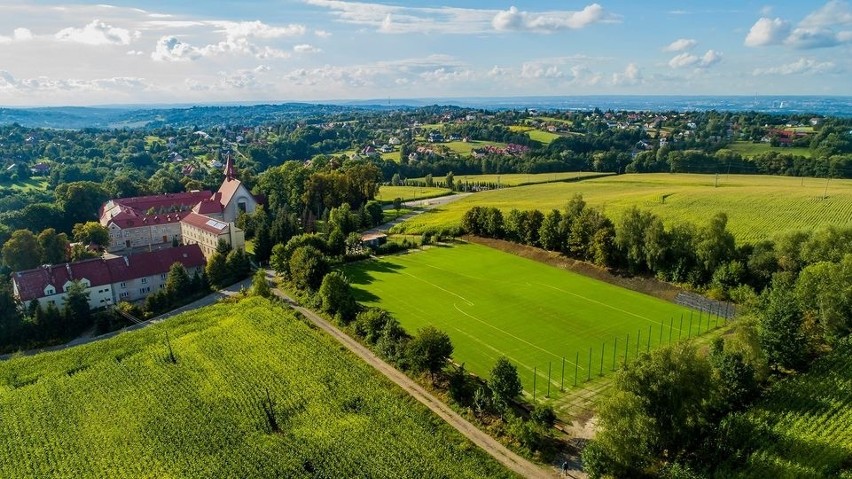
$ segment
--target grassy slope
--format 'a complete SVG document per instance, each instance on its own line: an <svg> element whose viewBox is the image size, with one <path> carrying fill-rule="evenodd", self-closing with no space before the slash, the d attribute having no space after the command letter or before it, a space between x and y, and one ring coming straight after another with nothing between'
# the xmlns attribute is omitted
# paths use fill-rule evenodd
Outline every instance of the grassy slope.
<svg viewBox="0 0 852 479"><path fill-rule="evenodd" d="M429 187L401 186L390 186L384 185L380 186L378 195L376 196L376 200L385 202L392 201L396 198L400 198L404 201L429 198L445 195L451 193L451 190L445 188Z"/></svg>
<svg viewBox="0 0 852 479"><path fill-rule="evenodd" d="M754 442L760 446L748 457L745 469L737 471L737 476L751 478L812 478L831 477L852 478L852 345L846 345L822 358L808 372L778 383L763 400L746 413L747 422L755 428Z"/></svg>
<svg viewBox="0 0 852 479"><path fill-rule="evenodd" d="M729 218L729 228L739 240L754 241L766 238L778 231L815 228L824 225L852 225L852 180L830 180L827 199L821 199L826 185L825 180L812 178L802 179L790 177L719 175L719 188L714 187L715 175L671 174L635 174L593 179L572 183L554 183L483 192L441 207L412 219L397 227L399 232L414 232L433 227L443 228L458 225L465 211L476 205L497 207L507 211L512 208L548 210L552 208L562 208L575 193L581 193L590 205L601 207L616 221L622 213L634 205L657 214L668 223L688 221L703 225L716 212L726 212Z"/></svg>
<svg viewBox="0 0 852 479"><path fill-rule="evenodd" d="M323 335L295 320L290 311L256 298L234 305L220 305L186 314L142 330L65 351L12 360L0 364L0 426L3 430L0 477L147 477L475 477L510 476L502 468L425 409ZM274 401L282 433L268 434L261 402L267 387ZM179 363L166 362L163 338L168 332Z"/></svg>
<svg viewBox="0 0 852 479"><path fill-rule="evenodd" d="M728 148L741 154L746 157L750 157L767 152L774 151L783 154L788 154L802 156L809 158L811 157L811 152L809 148L797 147L773 147L767 143L756 143L744 141L738 141L728 146Z"/></svg>
<svg viewBox="0 0 852 479"><path fill-rule="evenodd" d="M424 326L433 325L447 332L455 345L454 359L465 364L472 371L486 378L498 356L505 355L517 365L526 391L532 391L533 369L538 371L537 389L540 398L547 391L547 363L553 364L552 394L560 388L562 357L566 358L566 385L573 381L575 356L580 353L578 369L581 379L588 377L588 350L593 347L592 378L600 371L601 344L607 343L604 355L604 373L611 369L614 338L619 337L619 357L623 355L626 335L631 334L631 360L635 355L636 333L642 330L641 351L645 351L649 325L653 327L652 348L659 342L660 325L664 324L663 341L667 342L670 319L675 318L673 336L677 338L680 314L689 319L689 310L667 302L540 263L479 245L432 248L425 251L362 262L349 266L346 271L360 301L390 310L412 334ZM685 321L683 336L688 334ZM693 337L697 331L697 314Z"/></svg>

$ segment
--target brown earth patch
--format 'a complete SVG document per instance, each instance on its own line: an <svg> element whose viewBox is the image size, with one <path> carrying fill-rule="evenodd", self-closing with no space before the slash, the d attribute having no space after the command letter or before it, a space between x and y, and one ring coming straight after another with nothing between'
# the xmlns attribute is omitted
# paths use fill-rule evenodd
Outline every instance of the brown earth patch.
<svg viewBox="0 0 852 479"><path fill-rule="evenodd" d="M678 294L684 290L674 285L651 278L635 276L631 277L617 275L606 269L588 263L567 258L558 253L503 240L467 235L462 238L469 242L486 246L562 269L578 273L611 284L655 297L673 303Z"/></svg>

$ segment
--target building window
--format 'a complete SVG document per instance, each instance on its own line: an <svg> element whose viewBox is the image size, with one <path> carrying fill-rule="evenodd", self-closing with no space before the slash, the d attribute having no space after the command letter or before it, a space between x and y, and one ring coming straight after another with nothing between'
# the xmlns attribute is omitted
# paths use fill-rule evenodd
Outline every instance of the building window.
<svg viewBox="0 0 852 479"><path fill-rule="evenodd" d="M143 287L145 288L140 288L139 292L141 293L139 294L145 294L150 292L150 287Z"/></svg>
<svg viewBox="0 0 852 479"><path fill-rule="evenodd" d="M121 292L120 294L120 298L127 298L129 296L129 292Z"/></svg>
<svg viewBox="0 0 852 479"><path fill-rule="evenodd" d="M47 295L51 295L55 294L55 290L52 288L48 288L45 290L45 294Z"/></svg>
<svg viewBox="0 0 852 479"><path fill-rule="evenodd" d="M122 282L121 281L120 286L122 289L126 289L126 282Z"/></svg>
<svg viewBox="0 0 852 479"><path fill-rule="evenodd" d="M141 278L141 283L143 284L147 284L147 278Z"/></svg>
<svg viewBox="0 0 852 479"><path fill-rule="evenodd" d="M160 278L165 280L167 277L167 273L163 273L160 276L162 277Z"/></svg>
<svg viewBox="0 0 852 479"><path fill-rule="evenodd" d="M53 300L48 300L48 304L53 305L55 305L55 301Z"/></svg>

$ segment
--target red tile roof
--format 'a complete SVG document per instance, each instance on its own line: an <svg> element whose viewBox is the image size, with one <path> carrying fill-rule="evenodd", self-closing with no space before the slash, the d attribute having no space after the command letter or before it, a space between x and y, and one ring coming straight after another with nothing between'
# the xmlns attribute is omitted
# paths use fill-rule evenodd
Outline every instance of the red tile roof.
<svg viewBox="0 0 852 479"><path fill-rule="evenodd" d="M240 180L234 179L226 179L222 184L216 195L220 195L220 202L223 206L228 205L239 188L241 184Z"/></svg>
<svg viewBox="0 0 852 479"><path fill-rule="evenodd" d="M212 193L206 190L189 192L158 195L113 199L102 205L99 212L102 224L107 225L111 217L104 217L108 213L115 213L116 208L122 212L129 210L133 211L140 216L147 216L147 212L152 209L160 213L161 211L166 212L170 210L187 210L191 208L200 201L210 198Z"/></svg>
<svg viewBox="0 0 852 479"><path fill-rule="evenodd" d="M209 217L194 213L191 213L182 220L182 222L192 226L217 235L221 234L226 231L228 231L228 223L223 222Z"/></svg>
<svg viewBox="0 0 852 479"><path fill-rule="evenodd" d="M44 296L44 288L51 284L57 293L61 293L65 282L86 279L94 287L123 281L166 273L175 262L181 262L187 268L197 267L205 264L205 259L198 245L187 245L150 252L143 253L126 257L98 258L75 262L42 267L14 273L12 277L21 300L27 302Z"/></svg>

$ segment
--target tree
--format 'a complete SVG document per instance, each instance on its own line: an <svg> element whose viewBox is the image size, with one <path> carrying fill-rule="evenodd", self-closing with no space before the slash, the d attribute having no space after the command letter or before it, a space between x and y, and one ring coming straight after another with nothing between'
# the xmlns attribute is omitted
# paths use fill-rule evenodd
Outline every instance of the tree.
<svg viewBox="0 0 852 479"><path fill-rule="evenodd" d="M401 198L397 197L393 199L393 207L396 211L396 215L398 216L401 209L402 209L403 203Z"/></svg>
<svg viewBox="0 0 852 479"><path fill-rule="evenodd" d="M226 256L226 265L229 276L229 281L234 282L242 280L248 277L251 273L251 262L248 256L242 248L234 249Z"/></svg>
<svg viewBox="0 0 852 479"><path fill-rule="evenodd" d="M224 256L226 256L230 253L232 249L230 244L226 241L224 239L220 238L217 243L216 252Z"/></svg>
<svg viewBox="0 0 852 479"><path fill-rule="evenodd" d="M508 406L509 402L519 395L522 390L521 382L516 368L506 357L500 357L495 364L490 373L488 385L492 392L493 400L494 404L503 412Z"/></svg>
<svg viewBox="0 0 852 479"><path fill-rule="evenodd" d="M59 184L54 191L56 202L68 218L70 224L78 222L96 219L99 207L109 198L109 194L104 187L96 183L89 181L79 181Z"/></svg>
<svg viewBox="0 0 852 479"><path fill-rule="evenodd" d="M66 296L63 314L64 323L63 334L67 335L73 334L89 325L91 318L91 314L89 304L89 294L86 290L86 286L81 281L73 281L66 291Z"/></svg>
<svg viewBox="0 0 852 479"><path fill-rule="evenodd" d="M337 317L339 322L343 324L347 324L353 319L357 306L355 299L348 281L341 273L334 271L325 275L319 289L319 295L321 299L322 307L324 311Z"/></svg>
<svg viewBox="0 0 852 479"><path fill-rule="evenodd" d="M219 289L227 285L228 277L229 275L225 256L217 251L212 254L207 260L206 270L206 275L210 283L214 288Z"/></svg>
<svg viewBox="0 0 852 479"><path fill-rule="evenodd" d="M731 260L734 256L736 250L734 237L730 232L726 230L727 216L725 213L717 213L711 220L709 224L706 228L702 229L695 247L697 259L703 268L706 279L721 265Z"/></svg>
<svg viewBox="0 0 852 479"><path fill-rule="evenodd" d="M623 252L627 262L628 269L632 272L638 272L644 269L647 264L645 248L645 243L646 231L653 220L653 215L645 211L641 211L634 206L623 216L616 230L615 242L619 249Z"/></svg>
<svg viewBox="0 0 852 479"><path fill-rule="evenodd" d="M560 251L563 247L564 235L560 228L562 221L562 216L558 209L554 209L545 216L539 231L539 240L542 248L552 251Z"/></svg>
<svg viewBox="0 0 852 479"><path fill-rule="evenodd" d="M86 246L92 244L96 245L101 248L108 246L110 242L109 230L105 227L94 221L90 221L85 223L78 223L73 226L73 236L75 241L81 243Z"/></svg>
<svg viewBox="0 0 852 479"><path fill-rule="evenodd" d="M67 261L69 252L69 243L67 235L64 233L57 234L54 228L49 228L44 230L39 234L37 239L41 252L41 264L55 264Z"/></svg>
<svg viewBox="0 0 852 479"><path fill-rule="evenodd" d="M258 269L255 273L253 278L252 285L251 294L257 296L268 298L272 296L272 291L269 284L268 280L266 276L266 271L262 269Z"/></svg>
<svg viewBox="0 0 852 479"><path fill-rule="evenodd" d="M847 254L840 263L820 262L805 267L801 272L796 282L795 293L802 312L807 322L818 325L824 338L827 342L832 343L852 333L852 254Z"/></svg>
<svg viewBox="0 0 852 479"><path fill-rule="evenodd" d="M175 262L170 268L165 285L165 291L170 303L173 303L190 295L192 288L191 280L183 264L179 262Z"/></svg>
<svg viewBox="0 0 852 479"><path fill-rule="evenodd" d="M35 235L30 230L16 230L12 234L9 240L3 245L2 251L3 261L8 267L14 271L19 271L31 269L39 266L42 255L41 248Z"/></svg>
<svg viewBox="0 0 852 479"><path fill-rule="evenodd" d="M454 349L449 336L445 333L431 326L428 326L418 331L417 335L409 342L406 356L413 371L418 372L428 371L432 377L443 369Z"/></svg>
<svg viewBox="0 0 852 479"><path fill-rule="evenodd" d="M289 277L298 288L311 291L315 291L320 287L323 277L331 270L322 252L313 246L302 246L294 250L288 264L289 268Z"/></svg>
<svg viewBox="0 0 852 479"><path fill-rule="evenodd" d="M376 226L382 223L383 219L383 209L381 204L377 201L369 201L366 205L366 210L369 216L371 222L371 226Z"/></svg>
<svg viewBox="0 0 852 479"><path fill-rule="evenodd" d="M446 187L451 190L453 190L455 185L454 184L454 176L452 172L448 172L445 178Z"/></svg>
<svg viewBox="0 0 852 479"><path fill-rule="evenodd" d="M674 458L696 450L714 425L713 400L716 396L711 366L706 356L701 356L691 343L679 343L659 349L631 364L617 375L613 395L599 407L599 427L596 438L582 456L591 476L640 477L657 461Z"/></svg>

